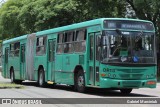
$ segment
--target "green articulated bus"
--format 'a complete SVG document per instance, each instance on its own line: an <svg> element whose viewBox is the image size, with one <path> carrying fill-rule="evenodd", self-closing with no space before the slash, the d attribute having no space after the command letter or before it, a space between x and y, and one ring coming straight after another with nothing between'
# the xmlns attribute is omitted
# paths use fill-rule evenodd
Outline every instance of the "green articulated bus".
<svg viewBox="0 0 160 107"><path fill-rule="evenodd" d="M51 84L64 84L72 86L79 92L85 92L86 87L105 88L118 89L124 94L129 94L133 89L142 88L156 88L157 79L156 78L157 71L156 56L156 48L155 29L153 23L149 21L144 20L121 18L102 18L93 20L74 24L42 31L37 32L32 34L25 35L4 41L3 42L3 69L2 74L4 78L10 78L12 82L19 83L25 80L37 81L40 86L44 86L46 83Z"/></svg>

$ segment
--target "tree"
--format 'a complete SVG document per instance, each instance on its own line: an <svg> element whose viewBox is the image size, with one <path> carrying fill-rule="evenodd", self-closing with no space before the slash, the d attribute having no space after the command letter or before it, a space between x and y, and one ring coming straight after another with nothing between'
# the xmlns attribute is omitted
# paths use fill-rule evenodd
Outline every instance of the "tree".
<svg viewBox="0 0 160 107"><path fill-rule="evenodd" d="M38 5L35 6L34 9L36 12L37 14L38 12L36 19L37 17L37 21L35 23L37 32L39 30L49 29L50 28L58 27L70 24L75 23L75 18L74 18L76 15L76 2L73 0L50 0L46 1L42 0L38 0L37 3Z"/></svg>
<svg viewBox="0 0 160 107"><path fill-rule="evenodd" d="M159 0L126 0L127 2L131 7L134 11L135 12L135 16L133 15L130 17L136 17L140 19L149 20L153 22L156 30L156 34L159 35L160 31L160 23L159 25L160 21L160 4Z"/></svg>
<svg viewBox="0 0 160 107"><path fill-rule="evenodd" d="M37 14L34 8L34 7L39 4L36 4L36 1L38 0L23 0L23 6L22 6L20 11L19 12L18 17L17 15L19 22L20 20L20 25L23 30L24 31L26 31L23 33L27 34L34 33L35 31L36 26L35 25L36 20L37 22L36 16L37 18L38 12Z"/></svg>
<svg viewBox="0 0 160 107"><path fill-rule="evenodd" d="M125 14L125 2L120 0L114 0L116 1L108 0L91 0L93 1L85 0L8 0L0 9L0 35L5 38L23 35L24 34L28 34L43 30L62 26L80 22L103 17L123 17Z"/></svg>
<svg viewBox="0 0 160 107"><path fill-rule="evenodd" d="M22 6L21 1L22 0L15 0L17 1L12 0L8 0L0 9L0 36L3 38L10 38L15 36L16 35L23 34L23 31L21 30L20 23L17 19L17 15L19 14L20 7Z"/></svg>
<svg viewBox="0 0 160 107"><path fill-rule="evenodd" d="M89 0L76 0L78 5L77 6L77 19L79 19L78 22L85 21L85 20L89 20L97 18L108 17L106 18L111 17L124 17L125 15L125 1L117 0L91 0L93 1Z"/></svg>

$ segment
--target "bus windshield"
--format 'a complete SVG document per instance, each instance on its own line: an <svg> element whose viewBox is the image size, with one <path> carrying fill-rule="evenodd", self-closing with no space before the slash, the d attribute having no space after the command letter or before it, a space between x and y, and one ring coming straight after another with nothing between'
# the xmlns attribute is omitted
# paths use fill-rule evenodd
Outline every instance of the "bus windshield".
<svg viewBox="0 0 160 107"><path fill-rule="evenodd" d="M106 31L104 36L102 38L103 42L102 53L102 62L105 63L121 63L119 62L128 63L155 63L155 57L154 59L155 51L155 44L154 46L155 41L155 37L154 33L149 33L137 31L136 32L130 31L124 31L116 30L114 31ZM105 49L106 48L108 49Z"/></svg>

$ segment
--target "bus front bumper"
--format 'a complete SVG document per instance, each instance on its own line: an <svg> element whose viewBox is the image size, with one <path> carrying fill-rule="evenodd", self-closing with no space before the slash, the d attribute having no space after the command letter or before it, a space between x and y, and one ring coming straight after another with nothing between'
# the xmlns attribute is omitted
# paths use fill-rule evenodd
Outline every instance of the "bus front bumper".
<svg viewBox="0 0 160 107"><path fill-rule="evenodd" d="M101 78L100 81L100 87L103 88L156 88L156 84L157 80L155 79L140 80L121 80L115 79L105 78Z"/></svg>

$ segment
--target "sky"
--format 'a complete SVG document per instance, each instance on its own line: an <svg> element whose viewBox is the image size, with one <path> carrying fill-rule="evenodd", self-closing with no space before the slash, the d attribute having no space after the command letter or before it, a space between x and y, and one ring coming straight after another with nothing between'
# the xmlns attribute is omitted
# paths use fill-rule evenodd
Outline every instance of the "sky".
<svg viewBox="0 0 160 107"><path fill-rule="evenodd" d="M0 6L6 1L8 0L0 0Z"/></svg>

